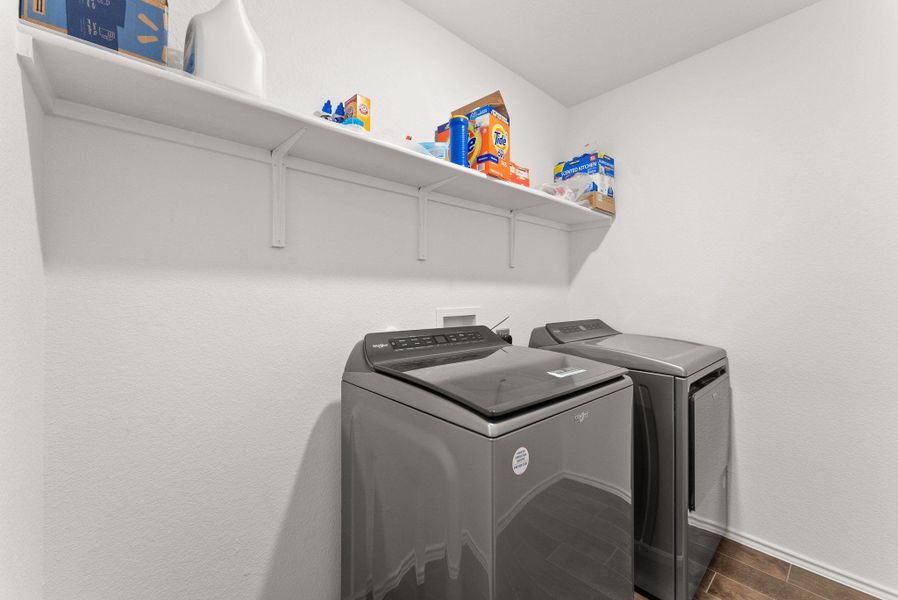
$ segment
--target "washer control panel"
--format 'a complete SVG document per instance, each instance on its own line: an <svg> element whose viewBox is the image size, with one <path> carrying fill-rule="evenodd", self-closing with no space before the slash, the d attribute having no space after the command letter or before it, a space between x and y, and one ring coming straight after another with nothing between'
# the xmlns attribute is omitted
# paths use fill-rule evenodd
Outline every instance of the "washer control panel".
<svg viewBox="0 0 898 600"><path fill-rule="evenodd" d="M469 326L465 327L443 328L394 332L372 333L365 336L364 344L366 357L370 363L400 358L411 355L426 355L456 352L469 349L478 349L508 344L485 326Z"/></svg>
<svg viewBox="0 0 898 600"><path fill-rule="evenodd" d="M479 331L461 331L454 333L444 333L429 335L421 335L393 338L389 340L390 346L395 350L401 350L412 349L430 346L435 346L447 344L451 345L468 344L484 340L483 334Z"/></svg>

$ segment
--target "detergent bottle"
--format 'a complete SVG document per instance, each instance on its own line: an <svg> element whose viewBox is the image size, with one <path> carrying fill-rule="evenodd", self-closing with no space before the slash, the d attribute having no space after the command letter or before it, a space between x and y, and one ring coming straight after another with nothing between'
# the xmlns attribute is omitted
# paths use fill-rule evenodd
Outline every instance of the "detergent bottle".
<svg viewBox="0 0 898 600"><path fill-rule="evenodd" d="M185 43L184 70L200 78L246 92L255 96L266 97L265 51L260 40L250 23L246 13L243 0L222 0L219 4L209 11L193 17L188 26Z"/></svg>

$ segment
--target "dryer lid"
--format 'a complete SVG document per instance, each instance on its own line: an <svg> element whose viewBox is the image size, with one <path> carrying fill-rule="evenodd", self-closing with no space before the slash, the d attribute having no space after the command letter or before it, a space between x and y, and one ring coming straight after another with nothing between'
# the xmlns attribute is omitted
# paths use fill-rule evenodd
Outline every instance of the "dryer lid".
<svg viewBox="0 0 898 600"><path fill-rule="evenodd" d="M687 377L726 357L726 351L720 348L675 339L629 334L619 334L576 342L564 345L565 351L595 360L607 362L630 369L682 377Z"/></svg>
<svg viewBox="0 0 898 600"><path fill-rule="evenodd" d="M421 386L449 398L486 417L495 418L598 386L625 374L624 369L575 356L509 345L485 327L454 328L370 334L365 338L366 359L376 372Z"/></svg>

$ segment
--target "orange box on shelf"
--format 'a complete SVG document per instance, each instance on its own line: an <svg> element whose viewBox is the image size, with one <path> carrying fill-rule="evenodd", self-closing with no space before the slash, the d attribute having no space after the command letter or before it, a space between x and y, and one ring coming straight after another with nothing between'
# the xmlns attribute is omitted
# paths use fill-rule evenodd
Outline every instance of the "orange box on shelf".
<svg viewBox="0 0 898 600"><path fill-rule="evenodd" d="M510 161L509 162L509 168L510 176L509 181L523 186L530 187L530 175L529 168L521 167Z"/></svg>
<svg viewBox="0 0 898 600"><path fill-rule="evenodd" d="M509 160L510 152L510 123L507 110L500 92L496 91L476 101L452 111L452 115L465 115L470 119L468 147L468 158L469 166L491 176L505 180L510 180ZM435 141L448 141L448 124L438 126L435 137Z"/></svg>

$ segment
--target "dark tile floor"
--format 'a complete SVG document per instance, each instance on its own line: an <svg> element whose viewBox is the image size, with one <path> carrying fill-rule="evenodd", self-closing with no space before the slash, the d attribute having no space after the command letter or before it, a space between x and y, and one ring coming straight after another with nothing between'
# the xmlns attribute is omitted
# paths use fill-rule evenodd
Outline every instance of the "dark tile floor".
<svg viewBox="0 0 898 600"><path fill-rule="evenodd" d="M721 543L696 595L695 600L869 600L874 597L812 573L806 570L725 538ZM635 600L645 600L638 592Z"/></svg>

